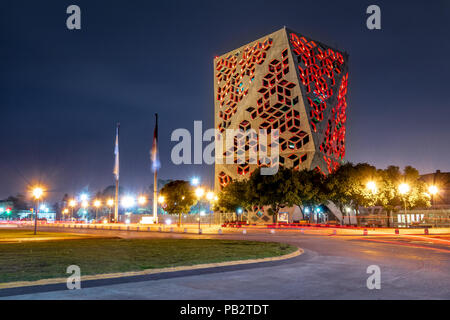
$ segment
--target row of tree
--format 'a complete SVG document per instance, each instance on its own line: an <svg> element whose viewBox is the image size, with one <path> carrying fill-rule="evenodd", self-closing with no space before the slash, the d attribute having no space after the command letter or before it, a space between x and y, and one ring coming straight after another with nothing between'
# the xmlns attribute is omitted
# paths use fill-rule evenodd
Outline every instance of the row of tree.
<svg viewBox="0 0 450 320"><path fill-rule="evenodd" d="M260 169L255 170L247 180L233 181L220 192L217 205L217 209L223 212L235 212L240 208L251 213L263 206L276 222L278 212L281 207L291 207L295 205L302 207L324 205L331 201L340 208L344 216L347 212L346 207L358 213L360 207L381 206L389 213L388 222L392 212L398 210L404 206L407 208L426 207L430 205L430 198L426 191L426 185L420 178L419 171L407 165L402 172L397 166L390 166L386 169L378 169L366 163L355 164L347 163L341 166L333 173L326 176L315 170L295 170L282 168L274 175L260 175ZM402 194L399 189L399 184L406 183L410 188L408 192Z"/></svg>

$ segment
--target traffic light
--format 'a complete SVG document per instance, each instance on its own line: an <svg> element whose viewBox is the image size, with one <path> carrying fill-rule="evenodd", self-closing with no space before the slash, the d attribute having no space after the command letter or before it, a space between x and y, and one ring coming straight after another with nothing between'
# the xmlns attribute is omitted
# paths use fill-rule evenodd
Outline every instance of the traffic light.
<svg viewBox="0 0 450 320"><path fill-rule="evenodd" d="M7 215L11 214L12 210L9 206L7 209L6 207L6 214L9 214Z"/></svg>

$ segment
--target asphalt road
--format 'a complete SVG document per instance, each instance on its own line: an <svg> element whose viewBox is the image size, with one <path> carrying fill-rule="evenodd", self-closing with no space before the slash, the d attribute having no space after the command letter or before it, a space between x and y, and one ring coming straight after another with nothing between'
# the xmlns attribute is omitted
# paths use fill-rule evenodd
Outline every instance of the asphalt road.
<svg viewBox="0 0 450 320"><path fill-rule="evenodd" d="M211 235L189 235L181 234L88 230L76 230L82 233L100 233L110 236L133 237L220 238L286 242L304 249L304 255L283 262L259 264L248 266L201 270L136 279L124 279L85 284L81 290L61 290L62 286L51 288L34 288L32 293L1 297L1 299L189 299L236 299L240 300L285 299L450 299L450 246L445 243L434 243L423 239L389 236L380 237L317 235L302 234L298 231L270 233ZM368 277L367 268L371 265L378 265L381 271L381 289L368 289L366 283ZM18 290L10 294L19 294ZM39 292L48 290L56 291Z"/></svg>

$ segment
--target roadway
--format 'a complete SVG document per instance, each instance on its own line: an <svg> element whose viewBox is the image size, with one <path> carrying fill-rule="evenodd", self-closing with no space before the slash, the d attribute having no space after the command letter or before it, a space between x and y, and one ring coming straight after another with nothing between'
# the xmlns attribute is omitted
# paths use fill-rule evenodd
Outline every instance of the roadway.
<svg viewBox="0 0 450 320"><path fill-rule="evenodd" d="M61 290L61 288L37 288L23 292L14 291L15 296L4 296L0 299L186 299L190 300L203 299L235 299L239 300L286 299L450 299L450 242L446 236L438 238L385 235L372 236L352 235L333 235L329 230L321 233L306 230L303 234L298 230L284 231L278 230L273 234L266 230L250 231L246 234L236 231L220 235L214 234L199 235L195 234L79 229L70 229L71 232L97 234L130 238L202 238L239 239L286 242L301 248L305 251L301 256L278 263L267 263L245 266L200 270L137 279L128 278L112 281L105 280L95 283L82 283L82 290ZM369 265L378 265L381 271L381 289L368 290L366 281L369 276L366 271ZM50 228L45 231L69 231L61 228Z"/></svg>

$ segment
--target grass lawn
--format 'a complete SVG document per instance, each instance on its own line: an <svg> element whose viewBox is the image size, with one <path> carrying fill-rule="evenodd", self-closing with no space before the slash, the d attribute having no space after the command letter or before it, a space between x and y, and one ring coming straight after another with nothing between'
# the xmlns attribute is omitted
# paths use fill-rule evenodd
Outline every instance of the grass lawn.
<svg viewBox="0 0 450 320"><path fill-rule="evenodd" d="M287 254L296 251L296 247L281 243L231 240L163 239L81 239L79 240L49 241L0 244L0 283L4 282L32 280L60 277L67 277L66 268L70 265L78 265L83 275L130 271L138 271L146 269L176 266L181 266L237 260L271 257Z"/></svg>
<svg viewBox="0 0 450 320"><path fill-rule="evenodd" d="M62 238L68 237L73 238L86 238L86 235L78 234L74 234L54 232L43 232L38 230L36 235L34 235L34 230L12 229L0 229L0 240L4 240L3 241L11 239L11 240L25 238L55 238L53 237Z"/></svg>

